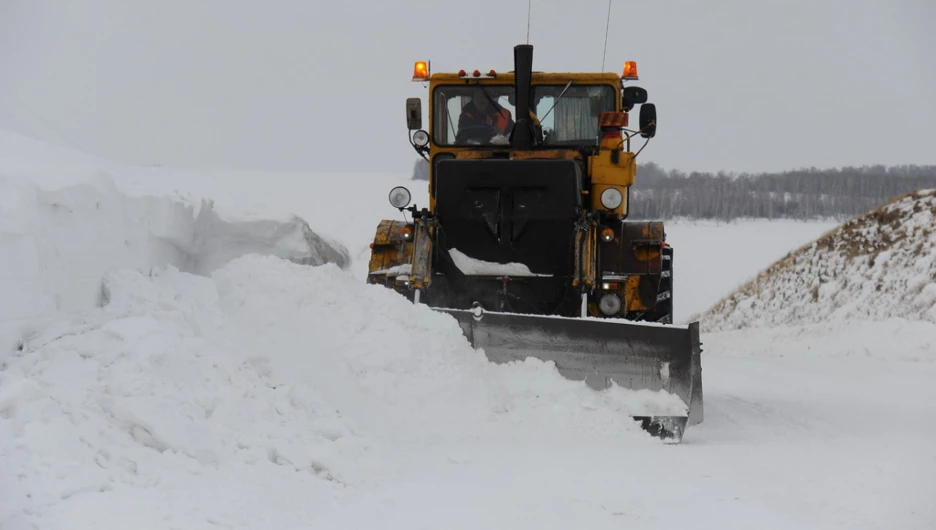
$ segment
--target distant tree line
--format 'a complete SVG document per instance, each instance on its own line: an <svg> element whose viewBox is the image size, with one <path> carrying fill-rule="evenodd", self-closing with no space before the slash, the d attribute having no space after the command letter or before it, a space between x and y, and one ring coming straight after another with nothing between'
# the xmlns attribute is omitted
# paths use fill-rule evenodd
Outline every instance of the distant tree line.
<svg viewBox="0 0 936 530"><path fill-rule="evenodd" d="M895 197L920 188L936 188L936 166L919 166L915 165L885 166L881 165L827 169L800 169L776 173L738 174L666 171L651 161L639 165L635 185L631 188L630 209L632 219L663 219L681 217L701 219L731 220L736 218L805 219L829 218L840 220L866 212Z"/></svg>
<svg viewBox="0 0 936 530"><path fill-rule="evenodd" d="M630 195L630 219L656 219L685 218L727 220L740 218L797 219L843 219L864 213L897 196L922 188L936 188L936 166L901 165L897 166L880 165L827 169L807 168L775 173L725 173L692 172L687 174L678 170L666 170L650 161L638 164L636 180ZM428 180L428 163L418 158L413 167L413 180Z"/></svg>

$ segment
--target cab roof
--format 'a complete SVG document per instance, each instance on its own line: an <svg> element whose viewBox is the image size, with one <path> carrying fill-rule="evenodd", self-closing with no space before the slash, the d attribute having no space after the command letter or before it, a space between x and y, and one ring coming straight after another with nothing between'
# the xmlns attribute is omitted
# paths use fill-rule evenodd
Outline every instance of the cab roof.
<svg viewBox="0 0 936 530"><path fill-rule="evenodd" d="M587 73L539 72L533 71L532 76L532 84L564 84L571 80L580 83L620 84L621 80L621 75L613 73ZM458 73L432 73L429 79L430 84L452 83L459 84L513 84L515 80L514 71L503 73L496 72L495 78L485 73L478 77L474 77L470 71L464 77Z"/></svg>

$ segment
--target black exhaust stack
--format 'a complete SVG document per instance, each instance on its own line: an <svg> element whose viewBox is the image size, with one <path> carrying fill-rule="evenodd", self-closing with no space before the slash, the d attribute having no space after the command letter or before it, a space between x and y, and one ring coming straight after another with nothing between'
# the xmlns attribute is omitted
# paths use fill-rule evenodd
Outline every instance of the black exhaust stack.
<svg viewBox="0 0 936 530"><path fill-rule="evenodd" d="M516 115L515 124L512 136L512 147L516 149L532 149L534 136L533 127L530 118L530 104L533 52L533 45L524 44L515 46L514 60L515 64Z"/></svg>

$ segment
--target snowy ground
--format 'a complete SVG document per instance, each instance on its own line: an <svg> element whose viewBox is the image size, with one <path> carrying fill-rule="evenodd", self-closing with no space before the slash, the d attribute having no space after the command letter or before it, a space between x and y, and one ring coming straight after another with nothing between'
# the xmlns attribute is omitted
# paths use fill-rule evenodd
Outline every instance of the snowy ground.
<svg viewBox="0 0 936 530"><path fill-rule="evenodd" d="M11 527L72 528L77 519L94 528L213 528L299 527L472 528L483 527L566 528L576 522L599 528L655 528L681 523L706 528L874 528L900 521L899 528L924 528L936 518L928 479L936 467L931 442L936 430L931 421L936 366L931 362L890 362L885 349L869 359L842 359L797 347L764 358L745 350L746 336L716 335L706 337L706 422L690 430L681 447L662 446L619 418L648 397L625 394L598 395L560 378L541 362L506 368L486 363L463 344L452 321L357 280L332 266L308 268L273 259L241 258L207 279L169 270L150 277L126 271L107 277L108 306L54 327L5 360L0 403L7 475L2 512ZM359 304L342 303L347 293Z"/></svg>
<svg viewBox="0 0 936 530"><path fill-rule="evenodd" d="M932 528L936 517L931 476L936 467L931 441L936 430L926 418L932 418L934 366L865 361L842 364L822 359L777 360L711 356L706 359L706 422L690 433L682 446L650 447L600 439L570 445L543 440L521 446L490 445L465 447L465 459L452 462L450 448L435 448L407 463L408 473L390 487L363 488L311 520L349 528L556 528L598 528L825 529Z"/></svg>
<svg viewBox="0 0 936 530"><path fill-rule="evenodd" d="M379 218L398 213L386 206L386 191L406 178L390 175L273 175L111 167L106 170L122 192L208 197L251 216L299 213L317 231L346 245L355 261L347 272L332 265L305 267L272 258L245 257L201 277L160 267L142 272L112 269L100 290L103 306L65 314L30 337L21 351L0 353L0 526L5 530L32 528L573 528L934 528L935 424L936 333L933 326L899 320L703 335L706 417L678 446L663 446L622 418L631 407L653 405L659 397L623 392L597 394L561 378L543 362L495 367L467 347L453 321L362 281L367 244ZM685 317L700 311L777 258L828 229L828 223L675 223L666 230L677 249L677 299ZM26 158L17 170L33 179L95 176L94 161L69 159L58 168L36 170ZM424 183L411 183L418 203ZM51 255L40 265L62 268Z"/></svg>

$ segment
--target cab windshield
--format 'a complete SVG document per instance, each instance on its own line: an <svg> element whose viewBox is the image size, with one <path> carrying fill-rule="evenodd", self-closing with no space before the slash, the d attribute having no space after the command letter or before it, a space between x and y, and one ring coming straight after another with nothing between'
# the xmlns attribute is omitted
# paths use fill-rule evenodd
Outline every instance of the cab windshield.
<svg viewBox="0 0 936 530"><path fill-rule="evenodd" d="M442 146L490 146L507 145L515 123L515 91L513 85L438 86L433 93L433 135L435 143ZM582 145L597 145L599 136L598 123L598 113L615 110L616 89L609 85L578 85L574 84L534 85L531 106L543 129L543 146Z"/></svg>
<svg viewBox="0 0 936 530"><path fill-rule="evenodd" d="M514 124L515 88L511 85L496 86L490 85L438 86L434 92L433 135L436 144L448 146L485 145L506 145Z"/></svg>
<svg viewBox="0 0 936 530"><path fill-rule="evenodd" d="M615 97L617 92L613 87L606 85L573 85L538 85L533 87L534 97L531 103L543 129L544 137L543 145L549 146L578 145L597 145L599 141L599 113L604 112L611 112L616 110Z"/></svg>

